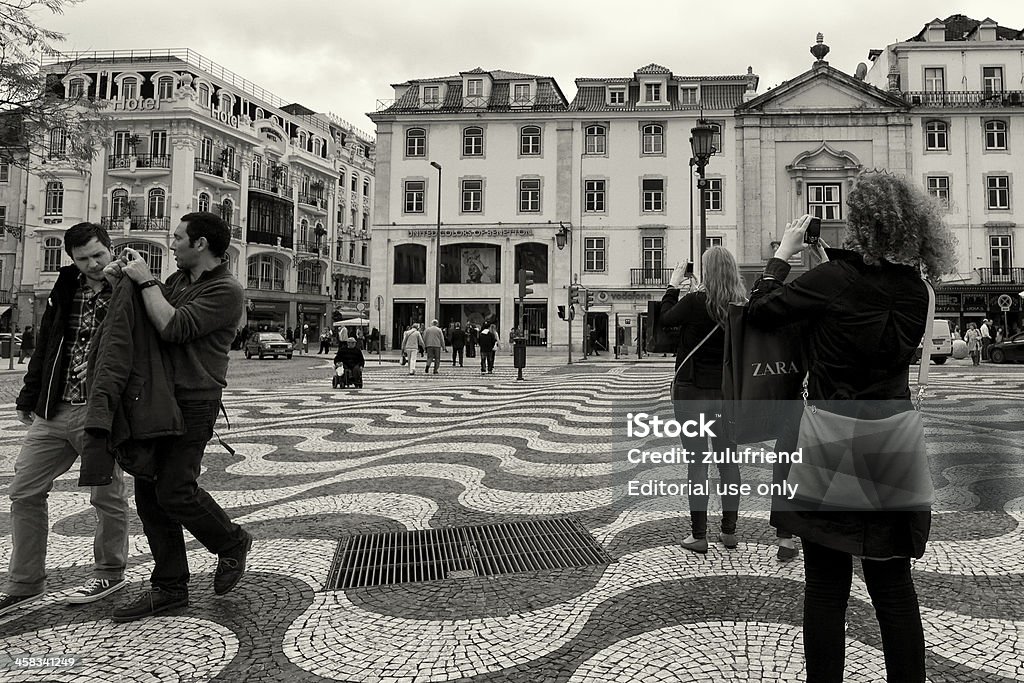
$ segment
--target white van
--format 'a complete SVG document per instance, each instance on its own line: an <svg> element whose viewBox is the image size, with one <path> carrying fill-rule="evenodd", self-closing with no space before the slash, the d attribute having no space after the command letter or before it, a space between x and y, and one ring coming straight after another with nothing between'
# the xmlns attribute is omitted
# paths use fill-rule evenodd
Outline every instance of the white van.
<svg viewBox="0 0 1024 683"><path fill-rule="evenodd" d="M932 333L930 337L923 338L921 343L918 348L915 362L919 362L923 354L923 350L926 343L929 349L931 359L937 364L944 364L948 358L952 356L952 334L950 328L949 322L945 320L934 320Z"/></svg>

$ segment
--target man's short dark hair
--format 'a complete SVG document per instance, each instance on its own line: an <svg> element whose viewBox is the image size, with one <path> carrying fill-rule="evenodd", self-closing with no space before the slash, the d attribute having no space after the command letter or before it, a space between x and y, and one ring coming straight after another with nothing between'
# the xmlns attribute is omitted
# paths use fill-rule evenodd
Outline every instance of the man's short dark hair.
<svg viewBox="0 0 1024 683"><path fill-rule="evenodd" d="M73 258L72 249L85 246L95 237L104 247L112 251L112 243L108 233L103 227L94 223L87 222L83 222L74 225L64 233L64 248L67 254Z"/></svg>
<svg viewBox="0 0 1024 683"><path fill-rule="evenodd" d="M208 243L211 253L218 258L223 257L230 243L230 228L227 222L218 215L208 212L192 212L181 217L181 221L187 223L186 232L189 238L190 246L194 245L196 238L205 237Z"/></svg>

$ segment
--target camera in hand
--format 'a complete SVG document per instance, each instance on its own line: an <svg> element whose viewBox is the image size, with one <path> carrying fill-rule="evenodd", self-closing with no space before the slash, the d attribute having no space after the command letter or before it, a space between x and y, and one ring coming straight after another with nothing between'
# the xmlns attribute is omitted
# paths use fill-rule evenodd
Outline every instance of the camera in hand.
<svg viewBox="0 0 1024 683"><path fill-rule="evenodd" d="M804 234L804 243L810 245L815 245L819 242L821 227L821 219L815 216L811 218L810 222Z"/></svg>

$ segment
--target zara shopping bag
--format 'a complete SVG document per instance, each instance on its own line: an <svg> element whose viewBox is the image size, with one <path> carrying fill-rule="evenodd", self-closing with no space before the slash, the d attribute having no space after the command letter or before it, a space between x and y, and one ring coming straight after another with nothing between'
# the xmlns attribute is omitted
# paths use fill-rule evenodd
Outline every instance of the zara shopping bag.
<svg viewBox="0 0 1024 683"><path fill-rule="evenodd" d="M790 325L770 330L757 327L747 321L747 309L745 305L732 304L729 308L723 364L724 419L732 441L738 444L777 439L785 420L799 420L799 414L792 414L799 398L806 367L802 352L801 325Z"/></svg>
<svg viewBox="0 0 1024 683"><path fill-rule="evenodd" d="M806 387L804 391L804 406L797 443L802 452L802 461L792 463L787 480L791 488L795 486L794 503L804 509L876 511L894 510L930 510L935 498L927 455L922 416L920 410L927 384L928 360L924 358L920 364L917 399L912 408L880 419L866 419L837 414L807 403ZM930 335L934 314L934 292L928 284L929 304L925 333Z"/></svg>

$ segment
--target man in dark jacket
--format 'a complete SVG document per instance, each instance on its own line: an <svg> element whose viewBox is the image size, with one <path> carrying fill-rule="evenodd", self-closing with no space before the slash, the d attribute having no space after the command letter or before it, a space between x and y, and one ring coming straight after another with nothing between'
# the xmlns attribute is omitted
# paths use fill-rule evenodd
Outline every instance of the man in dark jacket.
<svg viewBox="0 0 1024 683"><path fill-rule="evenodd" d="M466 339L466 335L465 331L461 329L461 324L455 321L454 328L451 333L452 357L452 366L456 366L456 361L461 368L464 362L464 350Z"/></svg>
<svg viewBox="0 0 1024 683"><path fill-rule="evenodd" d="M354 384L355 388L363 388L362 375L365 362L362 352L357 346L357 340L353 337L349 337L346 341L345 345L339 348L334 360L335 366L343 368L343 373L342 377L344 385ZM339 384L335 381L335 387Z"/></svg>
<svg viewBox="0 0 1024 683"><path fill-rule="evenodd" d="M126 260L115 262L108 269L131 277L141 291L147 315L165 343L174 372L174 392L184 420L185 434L158 439L155 447L156 481L135 480L136 506L154 557L151 588L134 602L113 612L114 622L125 622L188 606L189 573L183 527L219 558L214 575L214 590L219 596L232 590L243 575L252 539L197 483L205 447L212 434L226 380L229 346L243 307L243 289L230 273L224 256L230 241L230 230L222 218L208 212L196 212L184 216L172 235L172 249L179 270L162 286L137 251L126 249Z"/></svg>
<svg viewBox="0 0 1024 683"><path fill-rule="evenodd" d="M37 337L38 342L16 403L19 419L28 426L10 485L12 549L7 581L0 596L0 615L15 608L18 604L43 596L46 586L47 496L55 480L72 466L83 449L86 414L86 360L95 334L105 316L112 290L102 271L111 259L111 239L101 226L82 222L66 230L63 246L75 264L61 269L49 297ZM97 513L94 547L95 562L92 579L66 599L70 603L89 603L103 598L125 586L124 574L128 549L128 508L121 469L115 468L110 485L92 487L90 500Z"/></svg>

